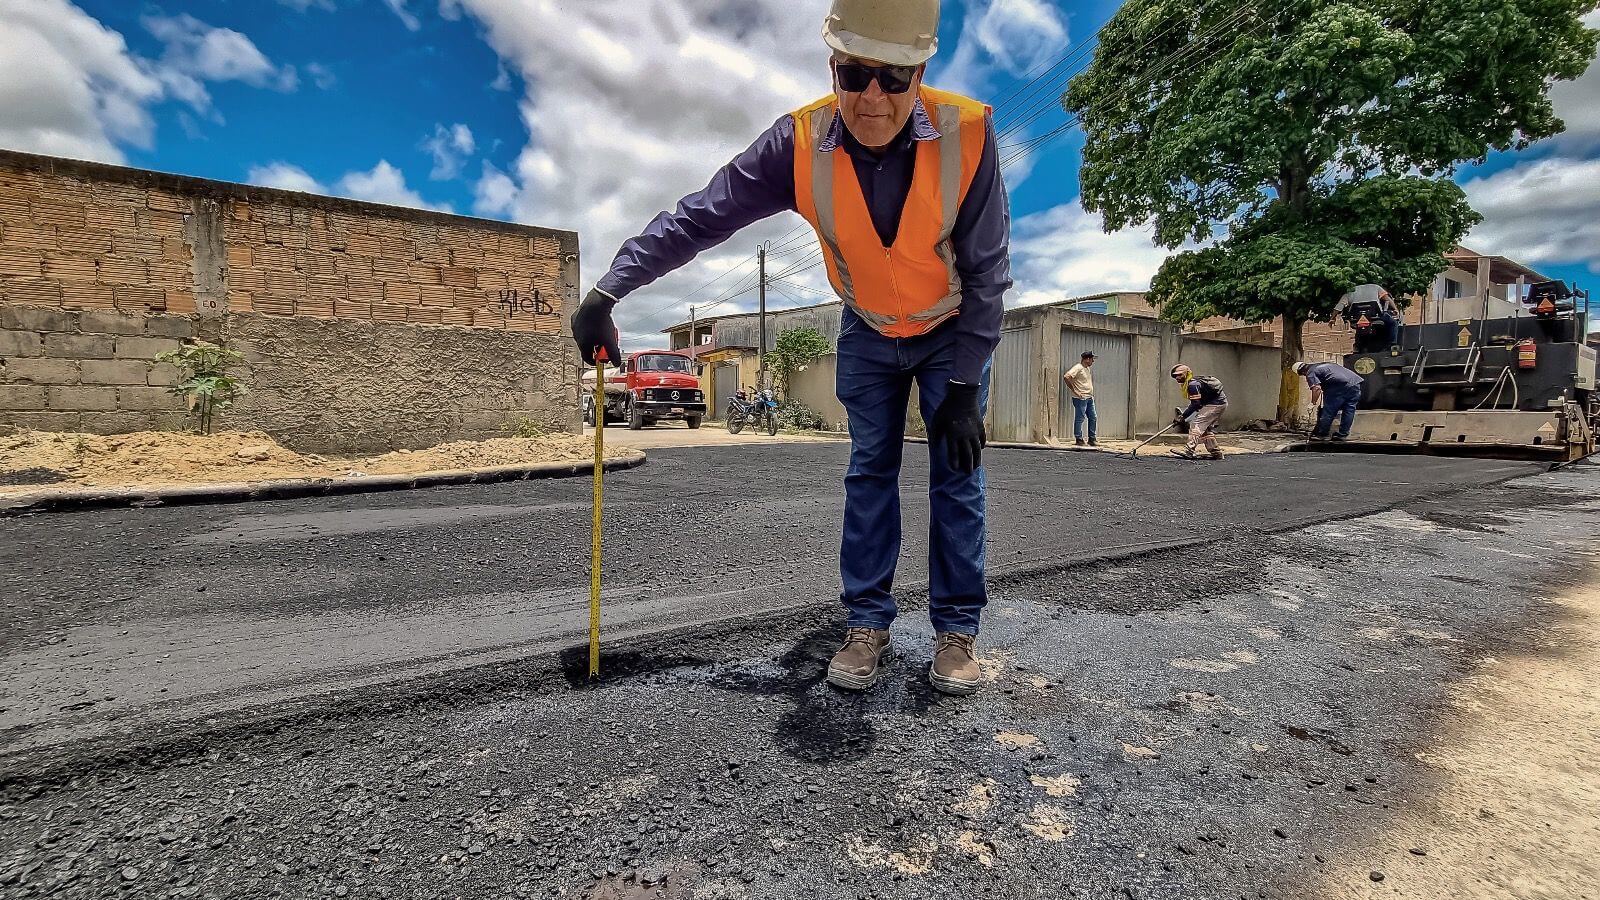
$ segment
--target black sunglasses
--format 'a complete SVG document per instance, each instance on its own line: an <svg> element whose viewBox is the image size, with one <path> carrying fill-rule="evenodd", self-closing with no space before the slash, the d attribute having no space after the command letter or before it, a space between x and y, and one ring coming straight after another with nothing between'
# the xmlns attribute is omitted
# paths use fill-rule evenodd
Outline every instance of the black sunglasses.
<svg viewBox="0 0 1600 900"><path fill-rule="evenodd" d="M865 92L875 79L885 94L902 94L909 90L917 73L917 66L891 66L873 67L857 63L835 62L834 66L840 89L850 93Z"/></svg>

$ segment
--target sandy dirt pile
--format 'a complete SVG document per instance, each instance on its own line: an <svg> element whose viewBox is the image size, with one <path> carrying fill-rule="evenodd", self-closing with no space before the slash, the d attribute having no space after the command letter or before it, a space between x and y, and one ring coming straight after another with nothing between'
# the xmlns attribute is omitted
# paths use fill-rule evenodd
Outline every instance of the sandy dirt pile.
<svg viewBox="0 0 1600 900"><path fill-rule="evenodd" d="M592 439L561 433L532 437L453 442L423 450L397 451L370 457L338 457L298 453L283 447L263 432L223 431L208 436L181 432L141 432L119 435L27 431L0 438L0 493L17 493L47 487L188 484L300 478L413 473L547 462L570 462L592 457ZM628 451L608 446L608 459Z"/></svg>

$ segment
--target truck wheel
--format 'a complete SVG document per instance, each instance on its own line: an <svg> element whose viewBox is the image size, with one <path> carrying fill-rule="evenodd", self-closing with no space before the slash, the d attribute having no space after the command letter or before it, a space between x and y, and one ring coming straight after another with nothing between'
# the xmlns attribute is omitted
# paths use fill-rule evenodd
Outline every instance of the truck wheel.
<svg viewBox="0 0 1600 900"><path fill-rule="evenodd" d="M638 409L636 405L630 401L628 408L628 412L627 425L630 430L639 430L643 428L646 421L642 410Z"/></svg>
<svg viewBox="0 0 1600 900"><path fill-rule="evenodd" d="M595 410L592 401L586 398L583 405L583 421L586 426L592 427L596 425Z"/></svg>
<svg viewBox="0 0 1600 900"><path fill-rule="evenodd" d="M698 429L701 425L702 417L696 416L691 416L686 418L686 424L689 429Z"/></svg>

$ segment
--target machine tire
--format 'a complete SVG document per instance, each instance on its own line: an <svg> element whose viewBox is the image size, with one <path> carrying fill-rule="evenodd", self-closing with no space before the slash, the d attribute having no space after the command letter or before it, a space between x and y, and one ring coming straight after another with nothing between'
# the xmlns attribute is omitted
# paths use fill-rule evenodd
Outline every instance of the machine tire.
<svg viewBox="0 0 1600 900"><path fill-rule="evenodd" d="M627 420L627 427L631 430L640 430L645 426L646 420L641 410L630 400L628 407Z"/></svg>
<svg viewBox="0 0 1600 900"><path fill-rule="evenodd" d="M592 399L586 397L583 403L583 424L592 428L596 425L595 410L593 404Z"/></svg>
<svg viewBox="0 0 1600 900"><path fill-rule="evenodd" d="M730 408L727 415L726 420L727 429L730 434L739 434L742 430L745 424L742 416Z"/></svg>
<svg viewBox="0 0 1600 900"><path fill-rule="evenodd" d="M774 436L778 433L779 427L775 414L767 413L765 425L766 433L770 436Z"/></svg>
<svg viewBox="0 0 1600 900"><path fill-rule="evenodd" d="M698 429L701 425L702 417L696 416L691 416L686 418L686 424L689 429Z"/></svg>

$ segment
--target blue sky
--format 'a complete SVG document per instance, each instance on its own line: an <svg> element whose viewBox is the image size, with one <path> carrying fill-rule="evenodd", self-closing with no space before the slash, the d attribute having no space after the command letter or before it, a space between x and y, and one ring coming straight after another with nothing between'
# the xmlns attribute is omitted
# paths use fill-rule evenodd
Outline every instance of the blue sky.
<svg viewBox="0 0 1600 900"><path fill-rule="evenodd" d="M827 0L584 0L0 0L0 146L576 229L582 237L585 284L599 275L619 242L705 179L776 117L826 90L825 51L817 34ZM1477 249L1517 256L1554 276L1600 288L1600 72L1557 93L1573 134L1518 154L1500 154L1459 176L1489 221L1468 240ZM996 102L998 125L1017 127L1001 144L1048 132L1066 119L1056 104L1059 85L1086 54L1031 94L1001 103L1036 72L1080 48L1115 10L1116 2L1062 4L1053 0L947 0L931 82ZM1076 205L1079 135L1071 130L1007 170L1015 228L1016 302L1033 302L1115 288L1142 288L1164 255L1137 231L1108 236ZM687 302L723 301L705 315L751 308L754 244L772 239L780 251L773 264L792 268L772 302L788 306L822 299L820 269L806 267L813 241L789 217L752 228L689 267L630 297L618 320L635 337L687 315Z"/></svg>

